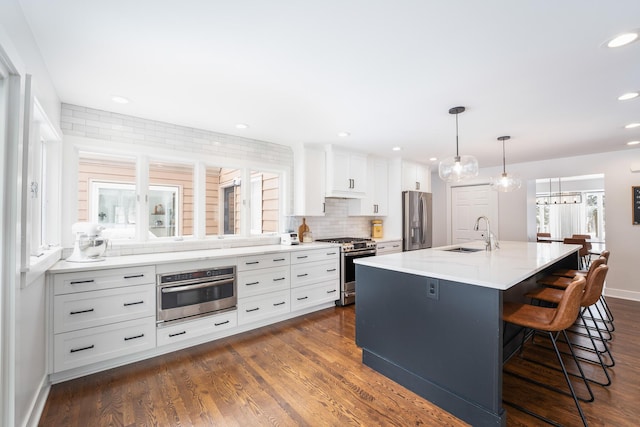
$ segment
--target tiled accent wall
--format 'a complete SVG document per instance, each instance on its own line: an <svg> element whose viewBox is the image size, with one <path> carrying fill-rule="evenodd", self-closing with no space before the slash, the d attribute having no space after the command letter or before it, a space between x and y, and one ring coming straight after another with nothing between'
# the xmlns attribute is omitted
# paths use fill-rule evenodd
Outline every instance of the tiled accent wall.
<svg viewBox="0 0 640 427"><path fill-rule="evenodd" d="M197 129L69 104L62 104L60 125L64 134L155 148L159 147L182 152L186 151L228 158L247 159L261 162L265 164L287 166L293 169L293 152L290 147L273 143ZM324 217L307 217L307 223L315 238L349 237L370 237L370 217L348 217L348 201L344 199L327 198L325 208L326 213ZM106 255L112 256L169 251L235 247L253 245L275 244L279 243L279 236L264 236L252 238L236 238L175 241L111 244ZM302 221L302 217L289 217L288 225L296 231ZM64 252L71 252L68 248Z"/></svg>
<svg viewBox="0 0 640 427"><path fill-rule="evenodd" d="M328 198L325 201L325 216L321 217L306 217L306 222L315 239L343 237L370 237L371 233L371 221L375 217L348 217L348 199ZM297 232L298 227L302 222L302 217L295 216L289 219L288 226Z"/></svg>
<svg viewBox="0 0 640 427"><path fill-rule="evenodd" d="M293 151L289 146L203 130L156 121L69 104L62 104L60 125L64 135L73 135L102 140L122 142L139 146L158 147L180 151L215 155L230 158L258 160L264 163L289 166L293 166Z"/></svg>

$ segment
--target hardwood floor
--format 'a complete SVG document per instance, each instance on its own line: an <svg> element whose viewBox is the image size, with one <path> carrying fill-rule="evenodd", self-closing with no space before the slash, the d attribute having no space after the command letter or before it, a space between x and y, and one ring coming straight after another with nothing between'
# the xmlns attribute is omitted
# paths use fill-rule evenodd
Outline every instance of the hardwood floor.
<svg viewBox="0 0 640 427"><path fill-rule="evenodd" d="M361 351L355 344L355 315L354 306L333 308L206 344L52 386L39 426L305 426L372 425L381 426L462 426L466 424L361 363ZM591 426L636 426L640 415L640 333L636 325L640 317L640 303L610 298L609 303L615 315L616 330L611 345L616 364L610 371L613 381L611 387L593 386L595 402L581 404ZM581 425L571 398L529 384L511 375L504 375L504 398L545 414L565 425ZM562 379L561 373L534 365L514 356L505 369ZM538 420L506 405L508 426L528 426L541 424ZM525 355L553 361L554 356L540 345L527 344ZM587 366L588 373L594 376L602 374Z"/></svg>

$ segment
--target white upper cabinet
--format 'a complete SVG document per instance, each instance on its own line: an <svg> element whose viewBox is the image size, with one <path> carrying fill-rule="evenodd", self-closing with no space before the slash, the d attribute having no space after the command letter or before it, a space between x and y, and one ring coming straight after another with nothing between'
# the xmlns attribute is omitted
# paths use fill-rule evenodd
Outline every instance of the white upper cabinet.
<svg viewBox="0 0 640 427"><path fill-rule="evenodd" d="M413 162L402 160L402 191L422 191L429 192L431 191L430 172L430 168L425 165Z"/></svg>
<svg viewBox="0 0 640 427"><path fill-rule="evenodd" d="M388 216L388 162L384 159L370 157L368 162L367 171L367 182L368 184L366 196L361 199L353 199L349 200L349 216Z"/></svg>
<svg viewBox="0 0 640 427"><path fill-rule="evenodd" d="M294 210L293 214L297 216L324 216L325 206L325 177L326 173L325 150L321 147L315 148L305 147L295 153L294 175L295 173L294 189L295 193L294 202Z"/></svg>
<svg viewBox="0 0 640 427"><path fill-rule="evenodd" d="M326 173L326 197L362 198L366 196L367 188L367 155L363 154L350 152L337 149L332 146L327 146L326 151L326 158L327 164Z"/></svg>

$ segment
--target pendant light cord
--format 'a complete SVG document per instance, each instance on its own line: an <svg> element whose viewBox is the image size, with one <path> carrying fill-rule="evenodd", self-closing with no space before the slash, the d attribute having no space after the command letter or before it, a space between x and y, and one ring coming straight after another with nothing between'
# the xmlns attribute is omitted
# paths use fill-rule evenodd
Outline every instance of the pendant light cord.
<svg viewBox="0 0 640 427"><path fill-rule="evenodd" d="M506 174L506 165L505 148L505 141L503 138L502 142L503 160L503 174Z"/></svg>
<svg viewBox="0 0 640 427"><path fill-rule="evenodd" d="M456 118L456 157L459 157L458 138L458 114L460 114L456 112L455 116Z"/></svg>

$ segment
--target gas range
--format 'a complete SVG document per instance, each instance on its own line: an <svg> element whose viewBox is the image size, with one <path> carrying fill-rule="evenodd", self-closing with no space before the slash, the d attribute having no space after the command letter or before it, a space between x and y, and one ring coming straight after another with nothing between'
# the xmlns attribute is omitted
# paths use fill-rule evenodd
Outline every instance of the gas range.
<svg viewBox="0 0 640 427"><path fill-rule="evenodd" d="M365 250L375 250L377 246L376 242L369 238L340 237L340 238L321 239L317 239L317 241L331 243L336 243L341 245L341 252L349 252Z"/></svg>

